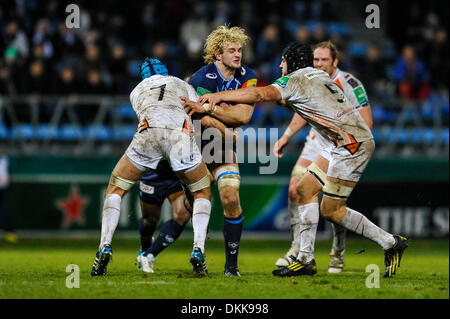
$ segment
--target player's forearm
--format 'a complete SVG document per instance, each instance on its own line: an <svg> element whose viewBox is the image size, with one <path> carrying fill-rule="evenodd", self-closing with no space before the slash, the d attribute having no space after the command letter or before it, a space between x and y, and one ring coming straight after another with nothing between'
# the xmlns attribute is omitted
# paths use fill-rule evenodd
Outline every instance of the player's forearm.
<svg viewBox="0 0 450 319"><path fill-rule="evenodd" d="M366 106L359 109L359 112L370 129L371 131L373 128L373 122L370 105L368 106Z"/></svg>
<svg viewBox="0 0 450 319"><path fill-rule="evenodd" d="M201 124L203 128L214 128L218 129L223 137L232 136L233 140L233 142L236 142L237 137L232 130L228 129L225 124L220 121L219 120L208 115L204 115L201 120Z"/></svg>
<svg viewBox="0 0 450 319"><path fill-rule="evenodd" d="M248 87L247 88L243 88L236 90L228 91L224 91L217 93L222 101L233 103L249 104L250 105L264 101L264 95L260 87Z"/></svg>
<svg viewBox="0 0 450 319"><path fill-rule="evenodd" d="M254 106L246 104L236 104L236 105L221 107L217 107L217 108L213 116L222 122L226 125L230 127L239 127L245 125L249 123L253 113Z"/></svg>
<svg viewBox="0 0 450 319"><path fill-rule="evenodd" d="M284 134L289 136L289 138L294 135L304 127L307 123L308 122L299 115L300 114L295 113L289 125Z"/></svg>

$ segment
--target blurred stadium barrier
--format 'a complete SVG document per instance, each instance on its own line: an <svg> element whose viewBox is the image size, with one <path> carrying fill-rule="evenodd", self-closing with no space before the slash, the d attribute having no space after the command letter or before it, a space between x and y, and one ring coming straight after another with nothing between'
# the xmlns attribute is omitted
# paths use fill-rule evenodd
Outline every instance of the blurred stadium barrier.
<svg viewBox="0 0 450 319"><path fill-rule="evenodd" d="M123 95L80 95L66 96L25 95L21 96L0 96L0 147L9 154L45 154L88 155L95 153L105 155L117 155L123 152L136 130L137 120L127 96ZM400 156L405 158L426 156L436 158L448 157L449 147L448 100L432 97L426 101L408 101L400 99L381 104L374 103L372 107L374 123L374 136L377 144L376 157ZM279 107L271 108L257 105L249 127L278 127L281 135L293 115L292 111ZM287 149L287 154L296 155L305 141L308 130L305 128L293 138ZM269 135L262 138L269 139Z"/></svg>
<svg viewBox="0 0 450 319"><path fill-rule="evenodd" d="M77 158L62 156L38 156L16 157L12 156L11 161L12 184L11 189L11 206L18 229L34 231L61 231L76 232L82 230L92 231L100 229L102 199L108 180L110 172L116 163L117 157L90 156ZM413 237L448 237L449 214L448 203L448 162L444 160L415 160L375 159L368 166L366 173L349 201L349 206L363 212L371 219L388 231L404 234ZM240 198L245 218L244 227L245 231L267 232L287 234L289 229L287 210L287 188L290 172L297 158L291 157L280 161L277 175L258 175L258 164L240 164L242 179ZM118 230L128 231L136 230L140 212L137 184L122 203L122 211ZM213 209L210 224L210 232L222 232L222 208L216 187L214 187L212 199ZM329 233L329 225L321 219L319 227L319 237ZM164 203L162 222L171 217L170 204Z"/></svg>

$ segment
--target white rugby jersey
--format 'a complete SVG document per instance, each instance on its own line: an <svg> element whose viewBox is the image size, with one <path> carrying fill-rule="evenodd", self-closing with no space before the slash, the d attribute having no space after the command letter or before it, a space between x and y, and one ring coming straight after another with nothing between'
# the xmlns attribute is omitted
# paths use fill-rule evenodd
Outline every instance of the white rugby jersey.
<svg viewBox="0 0 450 319"><path fill-rule="evenodd" d="M356 148L350 148L351 153L359 147L359 143L373 138L369 128L357 110L346 97L338 85L329 76L326 72L310 67L306 67L298 70L280 78L272 84L275 87L280 91L282 97L292 109L300 115L314 128L322 135L326 137L330 140L337 146L354 145L358 145Z"/></svg>
<svg viewBox="0 0 450 319"><path fill-rule="evenodd" d="M186 82L176 77L168 76L155 75L141 81L133 90L130 95L130 100L133 108L140 122L147 121L146 127L152 127L172 129L178 129L182 130L190 121L189 117L183 109L181 97L186 97L193 101L198 101L198 96L194 88Z"/></svg>
<svg viewBox="0 0 450 319"><path fill-rule="evenodd" d="M351 103L355 108L359 108L369 106L367 94L363 85L358 79L351 74L343 71L337 68L335 74L331 79L337 83Z"/></svg>
<svg viewBox="0 0 450 319"><path fill-rule="evenodd" d="M343 90L344 94L348 99L353 106L358 109L363 107L367 107L369 106L367 94L363 85L358 79L351 74L343 71L337 68L334 76L330 78ZM312 127L307 138L309 139L320 138L320 134L318 134Z"/></svg>

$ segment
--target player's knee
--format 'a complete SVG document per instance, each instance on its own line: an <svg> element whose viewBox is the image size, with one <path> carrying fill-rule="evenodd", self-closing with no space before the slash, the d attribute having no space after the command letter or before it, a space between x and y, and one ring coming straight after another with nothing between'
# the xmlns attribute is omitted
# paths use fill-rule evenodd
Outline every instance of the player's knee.
<svg viewBox="0 0 450 319"><path fill-rule="evenodd" d="M185 213L176 214L176 215L174 214L173 218L175 222L176 222L180 225L186 225L190 218L190 215L188 211L185 211Z"/></svg>
<svg viewBox="0 0 450 319"><path fill-rule="evenodd" d="M221 191L221 197L222 203L226 217L234 218L239 216L241 212L241 208L240 206L239 199L238 190L232 187L224 187Z"/></svg>
<svg viewBox="0 0 450 319"><path fill-rule="evenodd" d="M160 219L156 217L157 216L149 215L145 217L142 217L142 222L144 227L152 227L156 225L159 220Z"/></svg>
<svg viewBox="0 0 450 319"><path fill-rule="evenodd" d="M188 210L184 207L184 203L182 203L177 209L173 211L173 219L180 225L185 225L189 220L191 216L191 215Z"/></svg>
<svg viewBox="0 0 450 319"><path fill-rule="evenodd" d="M298 202L299 197L297 193L297 183L293 183L291 182L289 186L288 193L289 200L292 202Z"/></svg>
<svg viewBox="0 0 450 319"><path fill-rule="evenodd" d="M343 217L342 213L343 211L345 215L346 208L345 203L338 201L332 200L325 198L324 197L321 204L320 211L323 217L328 220L335 223L339 223Z"/></svg>
<svg viewBox="0 0 450 319"><path fill-rule="evenodd" d="M302 182L297 183L296 187L295 187L297 199L298 199L298 203L302 204L303 203L310 201L313 197L313 195L308 187L307 183L300 181Z"/></svg>

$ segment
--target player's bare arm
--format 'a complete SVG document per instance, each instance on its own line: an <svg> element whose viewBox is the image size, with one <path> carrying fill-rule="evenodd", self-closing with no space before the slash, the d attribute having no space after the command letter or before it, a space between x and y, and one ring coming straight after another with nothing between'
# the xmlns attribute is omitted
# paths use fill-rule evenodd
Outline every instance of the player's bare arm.
<svg viewBox="0 0 450 319"><path fill-rule="evenodd" d="M221 102L224 101L231 103L235 103L254 104L262 102L266 102L271 101L276 102L281 101L282 98L280 92L274 87L269 85L264 87L252 87L242 88L237 90L231 91L224 91L212 94L207 94L203 96L199 99L199 103L203 104L205 103L209 103L209 109L214 110L214 107Z"/></svg>
<svg viewBox="0 0 450 319"><path fill-rule="evenodd" d="M373 128L373 123L371 109L370 105L367 105L367 106L360 108L359 107L359 112L368 126L371 131Z"/></svg>
<svg viewBox="0 0 450 319"><path fill-rule="evenodd" d="M201 118L201 123L202 127L206 128L210 128L213 127L218 129L223 137L227 138L231 137L234 143L237 141L237 136L233 131L226 127L226 125L217 119L211 116L207 115L206 115Z"/></svg>
<svg viewBox="0 0 450 319"><path fill-rule="evenodd" d="M282 136L275 144L273 150L274 155L276 155L280 159L283 155L283 149L289 142L292 136L294 135L304 127L307 123L307 121L302 118L299 114L295 113L288 127Z"/></svg>
<svg viewBox="0 0 450 319"><path fill-rule="evenodd" d="M188 115L192 116L196 114L208 114L213 117L219 120L226 125L233 128L238 127L245 125L249 123L253 113L254 105L244 104L238 104L224 107L218 106L213 110L207 106L207 105L192 101L187 98L180 98L184 101L183 106Z"/></svg>

